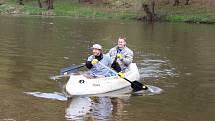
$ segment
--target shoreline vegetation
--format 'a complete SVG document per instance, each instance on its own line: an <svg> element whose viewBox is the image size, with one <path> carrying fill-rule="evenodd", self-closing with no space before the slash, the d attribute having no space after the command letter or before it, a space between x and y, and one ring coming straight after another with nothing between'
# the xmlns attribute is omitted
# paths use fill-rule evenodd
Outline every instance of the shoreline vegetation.
<svg viewBox="0 0 215 121"><path fill-rule="evenodd" d="M0 15L30 15L53 16L68 16L77 18L82 17L82 18L109 19L132 20L138 20L148 22L160 21L177 22L196 23L215 24L215 1L211 0L191 0L193 1L185 0L54 0L56 1L50 0L0 0Z"/></svg>

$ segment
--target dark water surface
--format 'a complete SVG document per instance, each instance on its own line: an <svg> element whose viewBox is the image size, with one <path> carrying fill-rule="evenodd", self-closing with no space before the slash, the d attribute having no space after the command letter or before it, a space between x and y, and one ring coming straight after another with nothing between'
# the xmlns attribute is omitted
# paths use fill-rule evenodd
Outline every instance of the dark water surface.
<svg viewBox="0 0 215 121"><path fill-rule="evenodd" d="M0 121L55 121L78 120L101 120L144 121L215 121L215 42L215 25L203 25L176 23L164 23L146 24L138 22L111 21L109 20L92 20L65 18L25 17L14 17L0 16L0 117ZM135 54L134 61L137 63L141 76L142 83L146 83L163 89L162 93L154 95L148 94L144 92L140 95L135 95L130 93L108 96L88 96L78 97L67 100L63 97L60 97L63 92L63 86L66 82L67 78L61 81L55 81L50 79L51 76L59 74L59 70L63 67L84 62L90 53L92 44L99 43L103 45L105 53L116 44L116 39L123 32L127 37L128 47L132 48ZM42 94L39 98L25 93L27 92L35 92L35 94ZM44 96L46 97L51 96L55 98L40 98Z"/></svg>

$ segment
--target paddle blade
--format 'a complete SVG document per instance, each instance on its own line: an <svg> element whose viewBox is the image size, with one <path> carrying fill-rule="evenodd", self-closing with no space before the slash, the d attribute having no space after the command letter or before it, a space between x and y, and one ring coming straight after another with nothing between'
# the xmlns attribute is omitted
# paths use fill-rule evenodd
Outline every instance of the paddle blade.
<svg viewBox="0 0 215 121"><path fill-rule="evenodd" d="M73 65L72 66L64 68L63 67L60 71L60 75L64 75L69 74L76 71L76 69L72 69L76 67L77 66Z"/></svg>
<svg viewBox="0 0 215 121"><path fill-rule="evenodd" d="M133 81L131 84L131 87L133 88L133 92L134 91L147 90L148 88L148 87L137 81Z"/></svg>
<svg viewBox="0 0 215 121"><path fill-rule="evenodd" d="M84 65L76 66L77 65L72 65L72 66L64 68L63 67L60 71L60 75L65 75L77 72L79 68L84 67Z"/></svg>

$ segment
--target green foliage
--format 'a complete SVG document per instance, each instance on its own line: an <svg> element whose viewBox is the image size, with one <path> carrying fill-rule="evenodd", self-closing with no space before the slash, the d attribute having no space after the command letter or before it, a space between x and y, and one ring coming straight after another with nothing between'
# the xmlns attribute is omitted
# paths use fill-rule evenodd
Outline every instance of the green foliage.
<svg viewBox="0 0 215 121"><path fill-rule="evenodd" d="M58 3L60 4L56 4L54 9L53 12L57 15L62 15L78 17L95 18L112 18L125 19L129 19L135 16L136 16L136 14L132 14L120 11L108 11L103 9L103 8L96 6L88 6L80 4L74 4Z"/></svg>
<svg viewBox="0 0 215 121"><path fill-rule="evenodd" d="M43 8L39 8L38 5L37 0L24 0L24 6L18 5L17 0L4 0L6 1L4 5L0 5L0 14L15 14L38 15L42 15L69 16L76 17L97 18L101 18L105 19L109 18L114 19L123 19L128 20L136 18L139 16L143 17L145 15L144 11L140 9L143 2L144 3L149 3L153 0L108 0L107 4L82 4L85 2L79 3L74 1L68 0L55 0L54 5L54 10L47 10L46 4L45 6L43 2ZM156 3L155 14L156 12L156 17L162 20L173 22L180 22L203 23L215 23L215 8L212 8L200 5L182 5L174 7L170 4L162 4Z"/></svg>
<svg viewBox="0 0 215 121"><path fill-rule="evenodd" d="M33 6L25 6L24 9L24 13L29 15L33 15L37 14L38 15L42 15L42 13L46 11L46 9Z"/></svg>
<svg viewBox="0 0 215 121"><path fill-rule="evenodd" d="M174 22L181 22L198 23L215 23L215 9L213 8L208 8L204 6L195 5L191 5L187 6L183 5L175 7L168 5L162 5L164 6L160 6L157 10L157 14L161 15L165 15L161 17L163 18L162 19L167 21Z"/></svg>
<svg viewBox="0 0 215 121"><path fill-rule="evenodd" d="M13 4L17 3L17 0L7 0L7 2Z"/></svg>
<svg viewBox="0 0 215 121"><path fill-rule="evenodd" d="M188 15L190 16L184 15L169 15L171 16L167 16L166 19L167 21L176 22L182 22L197 23L214 23L215 17L213 17L205 15Z"/></svg>

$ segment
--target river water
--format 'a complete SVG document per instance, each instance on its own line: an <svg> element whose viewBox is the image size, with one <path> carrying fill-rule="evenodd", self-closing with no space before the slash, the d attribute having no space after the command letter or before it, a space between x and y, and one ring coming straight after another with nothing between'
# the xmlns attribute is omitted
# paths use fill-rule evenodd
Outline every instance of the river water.
<svg viewBox="0 0 215 121"><path fill-rule="evenodd" d="M0 98L0 121L54 121L85 120L92 121L99 120L146 121L215 121L215 55L215 25L210 25L175 23L162 23L148 24L139 22L108 20L78 19L62 17L22 17L0 16ZM127 46L131 48L134 52L134 62L136 62L141 76L141 82L159 88L162 92L155 94L144 92L137 95L129 92L123 93L99 96L84 96L67 99L64 94L65 91L64 86L68 78L65 78L57 81L49 78L54 75L58 75L61 68L74 64L78 65L86 60L91 53L90 47L95 43L102 44L105 52L116 45L117 39L120 34L126 35L127 39Z"/></svg>

